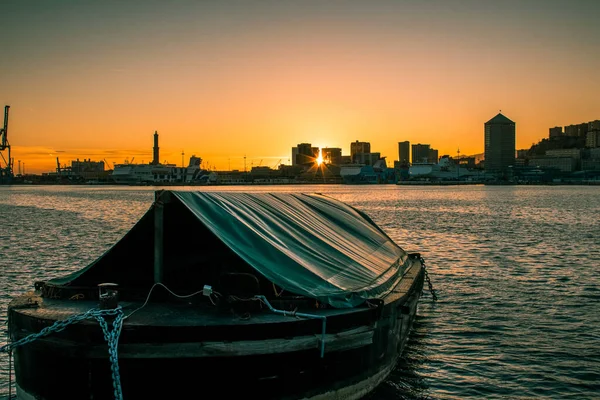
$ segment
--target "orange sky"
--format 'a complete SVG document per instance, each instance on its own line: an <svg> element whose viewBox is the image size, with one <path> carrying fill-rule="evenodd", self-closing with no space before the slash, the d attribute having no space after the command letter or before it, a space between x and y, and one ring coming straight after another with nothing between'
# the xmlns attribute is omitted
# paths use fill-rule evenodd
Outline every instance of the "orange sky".
<svg viewBox="0 0 600 400"><path fill-rule="evenodd" d="M366 141L390 161L398 159L397 142L427 143L446 155L483 153L483 124L500 110L516 123L517 148L526 148L548 135L548 128L599 119L600 26L595 19L600 11L600 2L586 1L397 1L364 2L274 1L256 2L111 2L10 2L0 16L0 35L4 38L0 66L0 101L11 106L9 136L16 168L20 159L29 174L55 170L57 155L63 164L77 158L120 163L135 156L135 161L151 161L154 130L160 133L161 160L181 164L181 152L201 156L212 169L243 168L245 154L248 165L289 163L292 146L305 141L317 146L341 147L344 154L349 154L350 141Z"/></svg>

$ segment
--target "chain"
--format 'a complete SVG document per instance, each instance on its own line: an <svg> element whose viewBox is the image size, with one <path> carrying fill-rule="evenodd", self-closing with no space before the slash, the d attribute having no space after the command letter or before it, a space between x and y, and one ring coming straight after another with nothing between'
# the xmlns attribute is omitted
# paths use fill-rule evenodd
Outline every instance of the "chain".
<svg viewBox="0 0 600 400"><path fill-rule="evenodd" d="M425 279L428 284L429 290L432 296L433 301L437 301L438 298L436 294L430 279L428 272L426 268L424 259L421 256L420 261L423 266L425 275Z"/></svg>
<svg viewBox="0 0 600 400"><path fill-rule="evenodd" d="M96 319L99 323L103 331L104 337L108 344L108 350L112 373L114 394L116 400L122 400L123 398L120 380L117 349L119 338L121 331L124 314L120 306L114 309L104 310L92 309L82 314L72 316L64 320L57 321L50 326L44 328L38 333L31 334L15 342L9 343L0 348L0 353L7 352L11 357L13 348L25 345L45 336L63 331L69 325L88 319ZM112 331L110 330L104 317L117 316L112 324Z"/></svg>
<svg viewBox="0 0 600 400"><path fill-rule="evenodd" d="M96 315L95 317L98 321L103 331L105 339L108 344L109 359L111 363L111 367L113 382L114 395L116 400L122 400L123 398L121 387L118 360L118 354L117 350L119 337L121 331L123 318L124 316L122 312L117 315L117 316L113 322L113 327L112 332L109 328L108 325L102 315Z"/></svg>

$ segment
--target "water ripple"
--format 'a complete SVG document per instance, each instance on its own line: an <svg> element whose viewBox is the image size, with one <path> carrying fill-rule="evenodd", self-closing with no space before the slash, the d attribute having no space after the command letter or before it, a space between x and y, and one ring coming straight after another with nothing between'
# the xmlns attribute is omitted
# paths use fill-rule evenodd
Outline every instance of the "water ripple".
<svg viewBox="0 0 600 400"><path fill-rule="evenodd" d="M541 398L595 399L600 391L600 278L597 271L600 255L597 239L600 235L600 187L495 187L473 186L456 187L348 186L308 186L201 188L207 190L320 192L347 202L366 212L405 250L423 254L440 301L433 303L428 292L424 294L406 351L388 380L366 398L373 399L535 399ZM6 305L11 297L31 288L34 281L46 279L79 269L93 261L124 235L151 205L154 188L104 187L15 187L0 187L0 218L4 226L0 233L1 305L0 322L4 327ZM0 396L7 393L7 364L5 356L0 361Z"/></svg>

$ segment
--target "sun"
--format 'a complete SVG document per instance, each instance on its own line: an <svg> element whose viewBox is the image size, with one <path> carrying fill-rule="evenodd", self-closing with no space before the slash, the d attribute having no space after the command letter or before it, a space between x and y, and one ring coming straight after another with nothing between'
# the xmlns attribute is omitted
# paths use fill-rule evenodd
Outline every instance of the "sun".
<svg viewBox="0 0 600 400"><path fill-rule="evenodd" d="M321 166L322 162L323 164L323 159L321 150L319 150L319 154L317 158L316 157L316 162L318 166Z"/></svg>

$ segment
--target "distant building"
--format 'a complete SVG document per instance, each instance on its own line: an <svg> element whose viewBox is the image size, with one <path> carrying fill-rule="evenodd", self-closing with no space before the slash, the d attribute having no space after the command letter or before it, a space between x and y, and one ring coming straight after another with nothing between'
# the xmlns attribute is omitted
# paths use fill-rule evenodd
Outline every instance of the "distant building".
<svg viewBox="0 0 600 400"><path fill-rule="evenodd" d="M475 168L476 164L476 157L461 157L461 158L457 160L458 164L462 167L468 168L470 169Z"/></svg>
<svg viewBox="0 0 600 400"><path fill-rule="evenodd" d="M369 153L371 152L370 143L368 142L359 142L357 139L356 141L351 143L350 150L350 154L352 162L357 162L355 159L355 155L359 153Z"/></svg>
<svg viewBox="0 0 600 400"><path fill-rule="evenodd" d="M78 174L82 174L86 172L103 172L105 166L103 161L95 162L97 161L91 161L91 159L84 159L82 162L79 159L71 161L71 166L72 172Z"/></svg>
<svg viewBox="0 0 600 400"><path fill-rule="evenodd" d="M406 164L410 163L410 142L408 141L398 142L399 153L399 157L398 161L402 164L402 163Z"/></svg>
<svg viewBox="0 0 600 400"><path fill-rule="evenodd" d="M499 113L484 124L485 142L485 171L494 174L504 174L508 172L509 168L515 165L516 141L516 130L515 123L501 113Z"/></svg>
<svg viewBox="0 0 600 400"><path fill-rule="evenodd" d="M438 163L439 158L438 155L438 151L439 150L430 148L429 151L428 158L428 162L431 163Z"/></svg>
<svg viewBox="0 0 600 400"><path fill-rule="evenodd" d="M321 148L322 157L325 162L334 165L341 165L342 163L342 149L340 148L323 148L322 150Z"/></svg>
<svg viewBox="0 0 600 400"><path fill-rule="evenodd" d="M559 170L563 172L572 172L576 170L577 166L577 160L573 158L567 157L539 157L541 158L536 158L529 161L529 166L535 166L541 168L554 168Z"/></svg>
<svg viewBox="0 0 600 400"><path fill-rule="evenodd" d="M307 165L315 162L315 158L313 148L310 143L301 143L297 145L296 165Z"/></svg>
<svg viewBox="0 0 600 400"><path fill-rule="evenodd" d="M547 157L566 157L576 159L581 159L582 154L582 150L580 149L574 148L572 149L561 149L547 150L545 153Z"/></svg>
<svg viewBox="0 0 600 400"><path fill-rule="evenodd" d="M600 170L600 159L587 159L581 161L581 170L586 171L595 171Z"/></svg>
<svg viewBox="0 0 600 400"><path fill-rule="evenodd" d="M588 132L586 138L586 147L591 148L595 148L600 147L600 130L594 130Z"/></svg>
<svg viewBox="0 0 600 400"><path fill-rule="evenodd" d="M297 164L297 159L298 151L298 147L292 147L292 158L291 156L292 166L298 165Z"/></svg>
<svg viewBox="0 0 600 400"><path fill-rule="evenodd" d="M429 162L430 154L430 144L422 144L412 144L412 163L425 163Z"/></svg>
<svg viewBox="0 0 600 400"><path fill-rule="evenodd" d="M585 137L586 133L587 133L589 124L587 123L582 123L580 124L570 125L564 127L564 132L565 136L576 137Z"/></svg>
<svg viewBox="0 0 600 400"><path fill-rule="evenodd" d="M552 127L554 128L549 128L549 139L555 139L560 137L563 136L563 132L562 127Z"/></svg>
<svg viewBox="0 0 600 400"><path fill-rule="evenodd" d="M600 131L600 120L596 120L588 122L588 132L591 131Z"/></svg>
<svg viewBox="0 0 600 400"><path fill-rule="evenodd" d="M600 147L596 147L588 150L588 157L581 160L581 169L585 171L589 171L593 170L597 171L600 170Z"/></svg>
<svg viewBox="0 0 600 400"><path fill-rule="evenodd" d="M371 166L375 165L375 163L381 159L381 155L379 151L374 153L359 153L355 154L354 158L354 162L360 164L368 165Z"/></svg>
<svg viewBox="0 0 600 400"><path fill-rule="evenodd" d="M517 150L517 157L518 159L522 159L526 158L528 151L528 149L521 149Z"/></svg>

